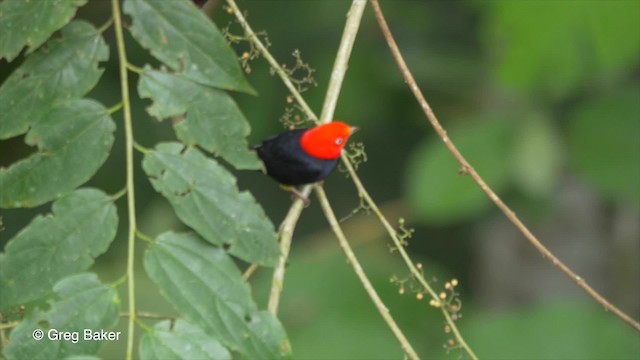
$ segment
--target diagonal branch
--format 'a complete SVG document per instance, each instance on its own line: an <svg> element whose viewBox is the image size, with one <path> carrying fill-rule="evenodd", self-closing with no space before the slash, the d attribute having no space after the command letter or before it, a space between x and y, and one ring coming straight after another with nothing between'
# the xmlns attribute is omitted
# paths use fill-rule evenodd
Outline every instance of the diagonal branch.
<svg viewBox="0 0 640 360"><path fill-rule="evenodd" d="M400 343L403 350L408 358L413 359L419 359L417 354L400 329L391 315L388 308L384 304L366 275L349 244L342 230L327 198L322 185L315 185L315 191L323 211L342 248L346 255L349 263L353 268L369 297L397 339Z"/></svg>
<svg viewBox="0 0 640 360"><path fill-rule="evenodd" d="M547 259L564 273L590 296L609 311L640 332L640 324L615 306L597 292L582 278L561 261L549 250L539 240L522 222L516 215L495 193L485 182L471 165L467 161L447 135L446 131L442 126L424 97L404 60L387 24L377 0L370 0L379 25L402 74L404 79L436 132L457 161L461 166L461 172L470 175L473 179L493 202L536 249Z"/></svg>

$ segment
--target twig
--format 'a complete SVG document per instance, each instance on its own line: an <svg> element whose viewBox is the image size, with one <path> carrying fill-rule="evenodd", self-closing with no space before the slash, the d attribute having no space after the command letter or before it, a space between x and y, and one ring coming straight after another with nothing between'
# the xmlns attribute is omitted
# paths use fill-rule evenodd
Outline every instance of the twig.
<svg viewBox="0 0 640 360"><path fill-rule="evenodd" d="M294 228L301 213L304 207L301 198L296 197L292 204L288 213L281 225L279 236L281 251L281 255L279 262L274 271L270 296L268 303L268 310L272 313L276 315L284 281L285 268ZM316 116L305 101L289 77L287 73L273 57L266 47L255 33L248 23L240 10L234 0L227 0L227 3L233 12L248 38L256 47L281 79L290 92L294 97L308 118L316 122L318 121ZM307 185L300 190L307 198L311 190L311 187Z"/></svg>
<svg viewBox="0 0 640 360"><path fill-rule="evenodd" d="M311 110L288 77L285 71L278 71L280 66L270 54L266 48L255 34L241 14L238 8L233 0L227 0L227 1L247 35L255 44L264 57L276 71L289 91L293 94L300 107L306 114L311 119L318 123L317 117ZM396 237L395 230L388 223L371 198L368 194L359 180L352 167L348 166L352 179L356 182L360 194L365 194L365 197L370 206L374 207L377 211L377 215L386 223L386 227L394 241L399 242ZM282 289L282 283L286 261L286 257L282 257L285 261L281 261L280 265L276 268L276 272L282 272L282 275L274 276L274 280L279 280L274 282L278 285L275 288L278 295L274 295L274 287L272 287L272 295L279 297L279 293ZM282 226L286 224L291 224L295 225L299 212L291 214L292 210L297 205L294 203L289 215L285 219ZM287 253L290 240L288 237L282 238L282 231L281 233L281 248L287 248ZM453 322L449 316L448 320L452 329L456 329L454 332L461 338ZM327 110L323 115L323 119L331 119L332 114ZM327 95L326 101L337 101L337 96L331 96ZM345 163L350 164L349 159L343 155L342 158ZM302 192L307 193L309 186L303 188ZM359 1L357 5L362 6L363 1ZM348 47L343 47L343 49L351 49L352 45ZM330 108L335 109L335 102ZM407 256L405 260L411 261ZM421 276L417 271L415 275ZM459 342L466 345L463 340ZM324 107L329 109L329 104ZM466 350L471 354L470 349ZM341 78L337 78L341 82ZM333 87L329 84L329 88ZM343 53L348 53L344 50ZM343 69L346 69L346 65Z"/></svg>
<svg viewBox="0 0 640 360"><path fill-rule="evenodd" d="M145 312L140 311L136 313L135 312L135 317L138 318L143 318L159 320L175 320L177 316L172 316L156 314L155 313ZM131 317L129 312L121 312L120 315L122 317Z"/></svg>
<svg viewBox="0 0 640 360"><path fill-rule="evenodd" d="M389 234L393 242L396 249L399 253L412 274L429 294L432 299L439 300L438 295L424 278L423 274L418 270L406 251L404 246L400 240L394 227L390 224L366 190L354 169L347 156L343 152L342 159L360 195L364 199L379 219ZM473 351L468 345L462 336L448 311L445 307L440 307L442 313L447 323L450 327L459 344L473 360L477 360L477 357Z"/></svg>
<svg viewBox="0 0 640 360"><path fill-rule="evenodd" d="M419 357L395 322L388 309L384 304L370 282L347 241L323 189L322 185L316 185L315 190L317 197L325 215L342 248L346 255L349 263L353 268L360 281L377 309L393 333L400 343L403 350L410 359L419 359Z"/></svg>
<svg viewBox="0 0 640 360"><path fill-rule="evenodd" d="M333 117L345 74L347 69L349 59L361 21L362 15L366 6L366 0L354 0L348 14L347 19L332 71L320 118L321 123L326 123L331 121Z"/></svg>
<svg viewBox="0 0 640 360"><path fill-rule="evenodd" d="M258 265L256 264L252 264L244 271L242 276L243 280L248 281L253 274L254 274L258 267Z"/></svg>
<svg viewBox="0 0 640 360"><path fill-rule="evenodd" d="M376 18L385 38L405 80L436 132L462 168L463 173L469 174L485 193L525 237L541 254L564 273L590 296L603 306L605 310L611 312L638 331L640 331L640 324L615 306L598 293L582 278L561 261L538 240L516 215L495 193L484 181L476 171L467 161L448 137L446 131L441 125L430 106L424 97L403 58L386 22L377 0L370 0L372 4Z"/></svg>
<svg viewBox="0 0 640 360"><path fill-rule="evenodd" d="M273 274L272 283L268 304L268 311L275 315L277 312L284 281L285 269L289 252L294 230L301 213L304 207L303 201L297 196L296 199L291 206L287 215L283 221L279 230L279 236L281 253L278 264L275 269ZM311 190L311 186L306 186L300 191L304 197L308 197Z"/></svg>
<svg viewBox="0 0 640 360"><path fill-rule="evenodd" d="M131 360L133 356L135 322L136 306L135 301L134 270L136 227L135 201L133 156L133 149L134 143L133 136L132 123L127 66L128 63L126 54L119 0L112 0L112 8L119 60L120 81L121 87L126 146L126 180L129 226L128 231L127 274L129 311L130 315L128 323L127 345L126 356L127 360Z"/></svg>
<svg viewBox="0 0 640 360"><path fill-rule="evenodd" d="M2 332L7 329L10 329L15 327L21 323L21 321L17 320L18 321L14 321L5 323L0 323L0 332Z"/></svg>
<svg viewBox="0 0 640 360"><path fill-rule="evenodd" d="M317 118L297 89L289 77L287 73L273 57L265 46L249 25L241 11L238 7L234 0L227 0L227 4L229 5L241 26L247 35L248 39L252 41L270 65L279 76L298 103L309 119L310 119L317 123Z"/></svg>

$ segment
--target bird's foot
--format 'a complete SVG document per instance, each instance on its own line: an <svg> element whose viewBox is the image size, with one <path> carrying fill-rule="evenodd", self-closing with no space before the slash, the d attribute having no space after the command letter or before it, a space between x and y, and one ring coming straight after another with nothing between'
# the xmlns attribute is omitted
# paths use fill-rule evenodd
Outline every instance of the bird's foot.
<svg viewBox="0 0 640 360"><path fill-rule="evenodd" d="M303 201L304 207L307 208L310 204L310 200L295 187L291 186L284 186L283 184L282 188L292 193L291 197L293 202L296 198L297 198Z"/></svg>

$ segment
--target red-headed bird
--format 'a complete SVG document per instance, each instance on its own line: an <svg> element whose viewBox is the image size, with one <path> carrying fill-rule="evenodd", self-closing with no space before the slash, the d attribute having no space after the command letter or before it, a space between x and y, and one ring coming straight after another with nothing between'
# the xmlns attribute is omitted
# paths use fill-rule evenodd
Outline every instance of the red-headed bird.
<svg viewBox="0 0 640 360"><path fill-rule="evenodd" d="M260 144L253 147L265 165L267 174L281 184L287 186L298 186L318 182L327 177L335 168L339 160L340 154L348 139L357 129L342 122L336 121L314 127L291 130L266 139Z"/></svg>

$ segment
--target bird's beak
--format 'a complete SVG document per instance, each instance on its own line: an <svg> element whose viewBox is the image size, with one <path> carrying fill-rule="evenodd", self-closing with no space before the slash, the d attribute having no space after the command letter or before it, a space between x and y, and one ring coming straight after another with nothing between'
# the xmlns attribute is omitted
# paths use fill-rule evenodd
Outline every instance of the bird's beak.
<svg viewBox="0 0 640 360"><path fill-rule="evenodd" d="M359 130L359 127L353 126L351 126L350 129L350 135L352 135Z"/></svg>

